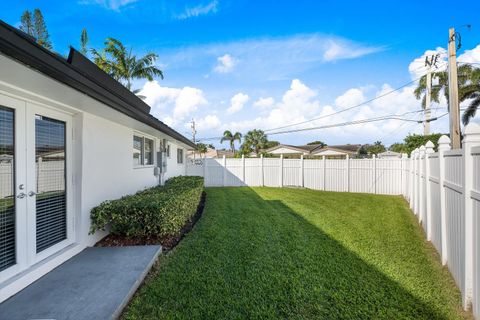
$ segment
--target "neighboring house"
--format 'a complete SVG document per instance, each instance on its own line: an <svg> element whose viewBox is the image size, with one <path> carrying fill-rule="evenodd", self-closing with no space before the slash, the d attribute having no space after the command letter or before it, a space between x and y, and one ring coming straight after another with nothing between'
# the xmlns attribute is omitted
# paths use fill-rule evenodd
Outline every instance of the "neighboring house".
<svg viewBox="0 0 480 320"><path fill-rule="evenodd" d="M401 158L402 156L402 154L400 153L388 150L388 151L383 152L378 154L377 155L378 158Z"/></svg>
<svg viewBox="0 0 480 320"><path fill-rule="evenodd" d="M197 151L189 151L188 157L191 159L196 158L223 158L223 156L228 157L226 158L231 158L235 157L233 151L227 150L218 150L211 148L207 148L207 152L201 154Z"/></svg>
<svg viewBox="0 0 480 320"><path fill-rule="evenodd" d="M290 145L280 144L276 146L265 150L265 152L273 155L277 155L292 156L290 155L298 156L303 155L305 156L310 155L311 152L320 146L321 145L306 145L296 146Z"/></svg>
<svg viewBox="0 0 480 320"><path fill-rule="evenodd" d="M357 155L360 149L361 145L355 144L340 145L330 146L323 146L318 144L312 145L305 145L297 146L280 144L280 145L274 147L266 150L266 152L274 155L293 156L300 156L300 155L313 157L320 156L334 157L347 155L352 156Z"/></svg>
<svg viewBox="0 0 480 320"><path fill-rule="evenodd" d="M41 47L30 37L0 20L0 266L0 302L12 295L103 237L107 233L99 232L89 235L91 208L108 199L114 199L160 183L169 177L185 174L186 151L195 147L188 139L149 114L151 108L123 86L114 80L73 48L66 59Z"/></svg>

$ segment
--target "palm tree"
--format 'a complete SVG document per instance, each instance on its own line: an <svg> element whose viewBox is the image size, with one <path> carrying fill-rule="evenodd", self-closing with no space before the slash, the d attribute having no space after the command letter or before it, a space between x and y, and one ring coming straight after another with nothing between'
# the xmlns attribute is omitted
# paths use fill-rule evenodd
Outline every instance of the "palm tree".
<svg viewBox="0 0 480 320"><path fill-rule="evenodd" d="M107 38L105 42L105 49L99 52L95 49L91 50L94 62L102 69L118 81L122 82L131 91L131 83L133 79L146 79L149 81L153 81L154 77L157 76L163 79L163 72L158 68L154 64L158 56L153 53L149 53L142 57L138 58L132 54L132 49L128 50L119 40L112 38Z"/></svg>
<svg viewBox="0 0 480 320"><path fill-rule="evenodd" d="M228 130L226 130L225 132L224 130L223 136L220 141L220 143L223 143L225 141L229 141L231 151L235 153L235 142L237 139L240 144L241 142L242 134L238 132L235 132L235 134L232 134L232 132Z"/></svg>
<svg viewBox="0 0 480 320"><path fill-rule="evenodd" d="M480 104L480 69L467 64L458 67L458 88L459 104L469 99L473 99L462 116L462 121L465 125L469 123L470 119L474 117L476 113L476 111ZM437 78L440 83L436 86L432 86L431 93L431 97L432 101L439 103L440 93L443 92L447 102L449 101L448 84L448 72L446 71L432 73L432 79ZM420 78L418 86L414 91L415 97L422 100L422 106L425 110L426 100L426 74Z"/></svg>
<svg viewBox="0 0 480 320"><path fill-rule="evenodd" d="M248 132L247 133L244 138L244 144L242 149L245 150L252 150L254 151L257 156L262 148L263 149L264 149L268 142L267 136L265 135L264 131L256 129L255 129Z"/></svg>

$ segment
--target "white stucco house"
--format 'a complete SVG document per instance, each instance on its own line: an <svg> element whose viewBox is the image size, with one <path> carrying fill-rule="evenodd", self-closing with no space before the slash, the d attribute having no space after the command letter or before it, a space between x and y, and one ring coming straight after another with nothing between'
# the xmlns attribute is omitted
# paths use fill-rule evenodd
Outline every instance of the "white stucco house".
<svg viewBox="0 0 480 320"><path fill-rule="evenodd" d="M114 199L163 182L170 177L185 174L186 151L195 147L191 141L149 114L150 107L124 87L106 74L73 48L66 59L37 45L32 38L0 20L0 302L6 299L103 237L104 233L89 234L91 208L108 199Z"/></svg>

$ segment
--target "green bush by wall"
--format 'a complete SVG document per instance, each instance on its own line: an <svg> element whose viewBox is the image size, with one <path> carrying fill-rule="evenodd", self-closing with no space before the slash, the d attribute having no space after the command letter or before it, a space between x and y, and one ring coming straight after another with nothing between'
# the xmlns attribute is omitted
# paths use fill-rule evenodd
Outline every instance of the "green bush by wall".
<svg viewBox="0 0 480 320"><path fill-rule="evenodd" d="M158 186L141 191L133 195L125 196L119 199L106 201L91 210L91 216L92 224L90 232L93 233L98 230L104 230L108 225L112 234L130 237L163 237L177 234L185 224L195 213L203 191L203 178L199 177L190 177L182 176L172 178L167 181L164 186Z"/></svg>

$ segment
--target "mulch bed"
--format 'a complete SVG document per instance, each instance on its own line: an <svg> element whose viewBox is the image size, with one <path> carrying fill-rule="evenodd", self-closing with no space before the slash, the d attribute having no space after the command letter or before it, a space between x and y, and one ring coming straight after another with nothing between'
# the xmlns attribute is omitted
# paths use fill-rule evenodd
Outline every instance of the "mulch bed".
<svg viewBox="0 0 480 320"><path fill-rule="evenodd" d="M148 245L162 245L162 252L166 252L174 248L193 227L200 218L202 216L205 204L206 197L206 193L203 192L196 212L192 218L188 221L178 234L173 236L162 238L155 237L151 238L138 238L140 237L129 238L112 234L108 235L95 244L96 247L104 247L125 246Z"/></svg>

